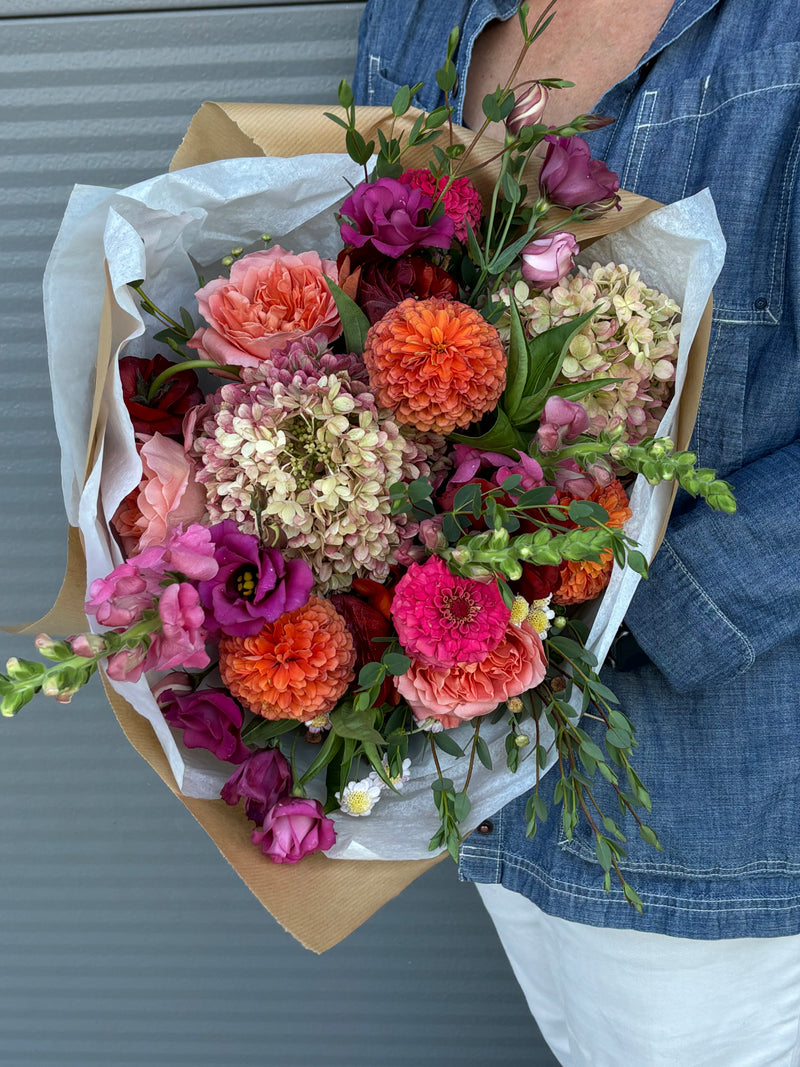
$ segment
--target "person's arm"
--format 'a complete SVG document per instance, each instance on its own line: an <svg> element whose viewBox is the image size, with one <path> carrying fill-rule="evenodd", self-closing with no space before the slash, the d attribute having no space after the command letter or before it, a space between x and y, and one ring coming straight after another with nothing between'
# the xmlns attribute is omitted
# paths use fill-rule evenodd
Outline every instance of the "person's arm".
<svg viewBox="0 0 800 1067"><path fill-rule="evenodd" d="M759 655L790 639L800 637L800 509L798 505L800 478L800 442L796 441L728 476L736 494L737 512L733 515L712 511L701 502L671 520L667 536L652 565L649 579L642 582L626 615L626 622L641 647L677 691L689 691L748 670Z"/></svg>

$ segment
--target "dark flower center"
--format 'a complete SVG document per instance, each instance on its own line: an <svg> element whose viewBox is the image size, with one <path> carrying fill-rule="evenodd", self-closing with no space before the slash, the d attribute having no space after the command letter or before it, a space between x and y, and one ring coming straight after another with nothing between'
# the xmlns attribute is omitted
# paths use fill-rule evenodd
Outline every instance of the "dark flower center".
<svg viewBox="0 0 800 1067"><path fill-rule="evenodd" d="M442 596L441 601L442 614L447 622L452 626L461 627L472 623L479 613L480 608L466 590Z"/></svg>
<svg viewBox="0 0 800 1067"><path fill-rule="evenodd" d="M251 601L255 595L258 579L258 574L255 568L249 564L244 564L235 571L232 577L232 583L238 595L244 599Z"/></svg>

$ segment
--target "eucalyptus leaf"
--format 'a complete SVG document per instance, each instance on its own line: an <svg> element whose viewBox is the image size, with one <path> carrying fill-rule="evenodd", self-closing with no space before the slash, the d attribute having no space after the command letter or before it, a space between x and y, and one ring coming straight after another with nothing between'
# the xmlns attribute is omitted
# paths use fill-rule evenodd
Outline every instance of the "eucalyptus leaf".
<svg viewBox="0 0 800 1067"><path fill-rule="evenodd" d="M372 709L364 710L359 710L348 704L343 704L332 711L330 715L331 729L338 735L343 738L367 741L384 746L385 742L381 735L374 727L374 714Z"/></svg>
<svg viewBox="0 0 800 1067"><path fill-rule="evenodd" d="M442 731L431 735L436 746L449 755L456 757L461 757L465 754L463 750L451 735L446 731Z"/></svg>

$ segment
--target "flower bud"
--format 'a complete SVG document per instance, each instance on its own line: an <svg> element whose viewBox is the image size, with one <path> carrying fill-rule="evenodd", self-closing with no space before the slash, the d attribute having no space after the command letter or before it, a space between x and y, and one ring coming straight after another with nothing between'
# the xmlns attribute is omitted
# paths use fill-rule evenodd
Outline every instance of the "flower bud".
<svg viewBox="0 0 800 1067"><path fill-rule="evenodd" d="M86 658L94 658L95 656L104 652L106 648L106 642L102 635L89 633L87 634L81 634L72 636L68 640L74 654Z"/></svg>
<svg viewBox="0 0 800 1067"><path fill-rule="evenodd" d="M521 272L524 279L538 289L543 289L557 284L574 266L574 256L579 250L578 242L571 233L558 231L534 240L524 247L520 253L522 262Z"/></svg>
<svg viewBox="0 0 800 1067"><path fill-rule="evenodd" d="M524 127L535 125L541 122L542 116L549 97L548 89L537 81L530 81L515 87L513 91L515 102L514 106L505 121L506 128L511 135L516 137Z"/></svg>
<svg viewBox="0 0 800 1067"><path fill-rule="evenodd" d="M525 734L521 733L516 735L515 734L514 742L517 748L523 748L527 746L530 742L530 738Z"/></svg>

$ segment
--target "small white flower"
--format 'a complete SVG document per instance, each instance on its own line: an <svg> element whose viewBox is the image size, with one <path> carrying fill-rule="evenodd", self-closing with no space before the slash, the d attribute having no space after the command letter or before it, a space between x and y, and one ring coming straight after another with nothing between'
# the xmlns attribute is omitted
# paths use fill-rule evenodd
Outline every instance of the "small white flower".
<svg viewBox="0 0 800 1067"><path fill-rule="evenodd" d="M438 719L432 716L431 716L417 723L418 728L426 732L435 733L441 732L444 728L442 722Z"/></svg>
<svg viewBox="0 0 800 1067"><path fill-rule="evenodd" d="M346 814L356 817L369 815L374 807L382 791L381 783L377 784L371 776L359 781L349 781L341 793L337 792L335 796L342 811Z"/></svg>
<svg viewBox="0 0 800 1067"><path fill-rule="evenodd" d="M327 711L317 715L310 720L305 721L304 724L310 733L318 733L331 729L330 716Z"/></svg>
<svg viewBox="0 0 800 1067"><path fill-rule="evenodd" d="M391 776L387 759L383 758L382 765L385 773L394 789L398 792L402 792L404 786L411 776L410 772L411 762L410 758L404 758L400 774L396 776ZM380 786L386 785L374 769L369 776L374 782Z"/></svg>

